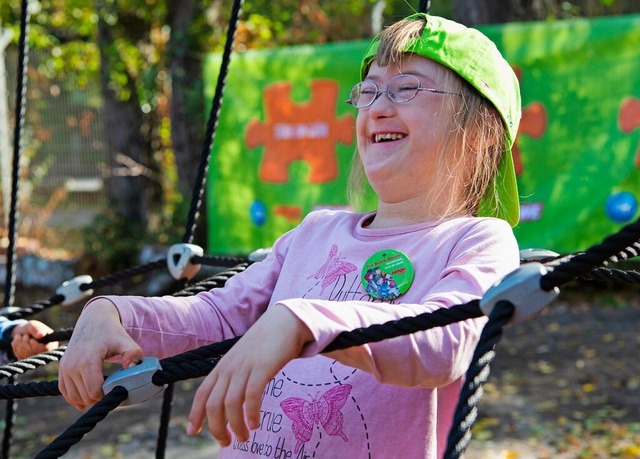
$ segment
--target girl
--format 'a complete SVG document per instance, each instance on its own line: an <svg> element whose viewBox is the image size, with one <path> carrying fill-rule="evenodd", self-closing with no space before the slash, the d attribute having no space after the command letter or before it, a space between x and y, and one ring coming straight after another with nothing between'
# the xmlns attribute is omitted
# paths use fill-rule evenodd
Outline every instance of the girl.
<svg viewBox="0 0 640 459"><path fill-rule="evenodd" d="M90 302L81 315L60 366L59 388L68 402L81 410L102 398L102 361L118 356L126 368L145 355L165 357L212 342L245 335L203 381L194 398L187 429L190 435L201 431L206 416L209 430L222 446L219 457L428 457L442 456L462 382L484 321L471 320L373 344L319 354L341 332L465 303L480 297L490 286L519 265L518 248L510 226L518 221L518 201L511 152L520 116L518 79L491 41L478 32L448 20L418 13L384 30L367 51L361 64L362 81L354 86L349 101L357 110L357 155L351 192L358 191L359 176L367 179L378 198L377 211L362 214L343 211L320 211L309 214L298 227L277 239L270 256L229 280L224 288L186 298L101 297ZM367 291L370 270L391 273L399 294L382 299Z"/></svg>

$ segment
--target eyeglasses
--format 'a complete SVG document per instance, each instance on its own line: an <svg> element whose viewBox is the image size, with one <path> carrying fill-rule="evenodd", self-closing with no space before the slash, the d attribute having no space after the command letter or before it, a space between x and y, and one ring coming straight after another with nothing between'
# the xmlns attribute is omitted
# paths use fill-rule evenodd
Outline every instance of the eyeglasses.
<svg viewBox="0 0 640 459"><path fill-rule="evenodd" d="M385 90L380 90L376 83L370 80L366 80L358 83L351 90L349 99L345 102L352 105L359 109L363 109L371 106L378 98L382 93L386 93L387 97L392 101L396 103L407 102L415 98L419 91L424 90L433 93L455 95L461 96L461 94L436 89L421 87L420 81L416 76L407 74L400 74L390 79Z"/></svg>

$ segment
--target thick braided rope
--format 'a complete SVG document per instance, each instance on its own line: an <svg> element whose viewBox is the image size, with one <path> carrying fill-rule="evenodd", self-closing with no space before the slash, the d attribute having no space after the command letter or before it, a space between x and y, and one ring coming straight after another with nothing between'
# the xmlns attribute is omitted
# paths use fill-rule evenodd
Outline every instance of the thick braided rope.
<svg viewBox="0 0 640 459"><path fill-rule="evenodd" d="M30 12L28 0L21 0L21 10L18 67L13 144L12 173L12 180L9 219L8 226L8 236L9 240L6 257L6 278L4 294L4 307L13 306L15 297L16 271L15 267L17 260L16 246L17 236L17 223L19 219L19 211L18 207L19 193L20 168L23 145L23 135L25 120L28 65L29 51L28 38L29 32ZM16 405L12 399L6 403L5 424L2 446L2 457L9 458L10 454L13 432Z"/></svg>
<svg viewBox="0 0 640 459"><path fill-rule="evenodd" d="M21 0L21 12L19 46L19 53L14 126L12 167L12 182L8 231L8 241L6 265L6 278L4 295L4 307L13 306L14 301L16 277L15 269L16 259L17 224L19 212L18 208L20 168L23 145L23 136L25 117L29 49L28 40L30 16L28 0Z"/></svg>
<svg viewBox="0 0 640 459"><path fill-rule="evenodd" d="M590 271L596 267L601 266L625 253L632 247L637 247L638 240L640 240L640 220L635 222L624 227L618 232L609 236L601 243L593 246L586 251L571 257L567 257L566 261L556 264L548 264L553 270L543 276L541 280L541 288L546 291L551 291L554 287L559 287Z"/></svg>
<svg viewBox="0 0 640 459"><path fill-rule="evenodd" d="M471 430L477 417L477 406L483 393L483 385L486 381L490 373L489 365L495 356L494 347L502 337L502 331L514 314L515 308L511 303L504 301L499 301L491 312L489 319L483 330L473 355L471 364L466 374L465 380L454 416L453 424L449 432L447 447L444 457L446 459L457 459L463 454L471 438Z"/></svg>
<svg viewBox="0 0 640 459"><path fill-rule="evenodd" d="M116 387L78 419L73 425L66 430L44 449L35 456L36 459L45 459L58 458L67 452L70 448L81 440L85 434L89 432L112 411L120 405L128 396L128 391L120 385Z"/></svg>
<svg viewBox="0 0 640 459"><path fill-rule="evenodd" d="M217 126L230 59L230 57L235 39L237 28L237 24L242 11L243 0L235 0L232 8L220 70L205 133L205 140L201 154L201 158L193 190L190 209L188 215L182 242L187 243L192 242L198 218L211 155L211 151L214 143Z"/></svg>
<svg viewBox="0 0 640 459"><path fill-rule="evenodd" d="M32 356L28 358L0 366L0 377L5 377L9 378L15 376L20 375L51 363L60 361L67 346L62 346L56 349Z"/></svg>

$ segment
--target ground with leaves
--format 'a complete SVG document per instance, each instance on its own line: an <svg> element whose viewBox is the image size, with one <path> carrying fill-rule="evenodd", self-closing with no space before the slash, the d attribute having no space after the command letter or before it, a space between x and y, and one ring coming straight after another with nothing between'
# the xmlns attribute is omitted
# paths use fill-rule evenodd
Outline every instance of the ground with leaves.
<svg viewBox="0 0 640 459"><path fill-rule="evenodd" d="M640 374L637 357L640 352L640 298L637 291L584 284L564 289L559 299L529 321L506 328L503 338L496 348L496 357L491 366L491 373L479 406L480 413L466 457L470 459L611 458L640 458ZM154 457L162 400L158 398L137 406L118 409L101 422L63 457L72 459L109 458L127 458L138 459ZM32 457L78 418L79 413L64 404L59 396L19 400L13 440L12 458ZM217 450L214 440L205 435L190 439L184 433L189 404L198 380L191 380L176 385L166 457L214 458ZM56 376L49 370L39 370L21 379L26 382Z"/></svg>

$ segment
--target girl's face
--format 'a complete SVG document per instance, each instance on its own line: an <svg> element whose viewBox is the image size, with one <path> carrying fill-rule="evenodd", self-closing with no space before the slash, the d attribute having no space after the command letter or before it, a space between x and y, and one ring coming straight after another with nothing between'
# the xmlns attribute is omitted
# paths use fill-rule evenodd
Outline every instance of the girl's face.
<svg viewBox="0 0 640 459"><path fill-rule="evenodd" d="M380 200L387 203L397 203L417 198L422 199L440 188L436 171L438 153L446 135L451 135L453 112L452 106L447 99L457 95L435 93L421 90L413 99L405 102L393 102L383 92L369 107L359 110L356 123L358 151L367 177ZM444 87L445 73L450 71L434 61L415 55L406 55L400 65L394 64L381 68L374 60L365 79L375 82L381 92L386 90L388 82L399 74L415 75L420 80L420 87L448 91L453 90Z"/></svg>

